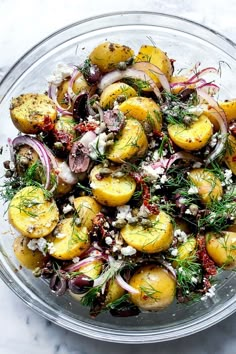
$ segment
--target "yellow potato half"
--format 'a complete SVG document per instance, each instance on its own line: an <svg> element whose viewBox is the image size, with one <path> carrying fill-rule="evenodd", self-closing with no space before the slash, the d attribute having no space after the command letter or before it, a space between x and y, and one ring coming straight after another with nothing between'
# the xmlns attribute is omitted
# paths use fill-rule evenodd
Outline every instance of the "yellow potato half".
<svg viewBox="0 0 236 354"><path fill-rule="evenodd" d="M159 266L155 265L149 265L139 268L131 278L129 284L140 292L137 294L130 294L131 301L140 308L144 310L155 311L161 310L169 306L173 301L175 297L176 287L176 282L172 275L165 269Z"/></svg>
<svg viewBox="0 0 236 354"><path fill-rule="evenodd" d="M79 270L80 273L84 274L89 277L93 279L95 279L99 276L102 271L103 264L102 260L98 259L80 267Z"/></svg>
<svg viewBox="0 0 236 354"><path fill-rule="evenodd" d="M149 217L149 220L152 221L152 226L148 227L145 227L140 224L138 225L134 225L126 224L121 230L121 235L127 244L140 251L146 253L155 253L163 251L168 249L172 243L173 237L173 226L170 218L165 212L161 211L158 215L153 215Z"/></svg>
<svg viewBox="0 0 236 354"><path fill-rule="evenodd" d="M67 110L72 111L72 108L69 104L68 106L67 97L67 93L69 85L70 79L67 79L63 81L62 82L58 87L57 96L57 100L61 107ZM72 89L72 90L77 96L80 92L84 91L88 91L90 89L89 86L84 77L81 73L79 73L73 84Z"/></svg>
<svg viewBox="0 0 236 354"><path fill-rule="evenodd" d="M134 53L132 49L127 46L115 43L109 42L104 42L95 47L89 56L90 60L91 60L92 64L96 64L102 72L108 72L115 69L116 68L118 63L126 61L132 57L133 57Z"/></svg>
<svg viewBox="0 0 236 354"><path fill-rule="evenodd" d="M130 97L132 97L137 96L137 92L130 86L126 84L121 82L117 82L110 85L104 89L100 97L100 103L103 109L109 109L113 108L115 102L119 96L123 96L126 100Z"/></svg>
<svg viewBox="0 0 236 354"><path fill-rule="evenodd" d="M10 113L13 122L17 129L24 133L29 134L36 134L42 131L42 128L49 122L54 123L56 119L57 115L56 107L54 102L47 96L43 94L23 94L11 100Z"/></svg>
<svg viewBox="0 0 236 354"><path fill-rule="evenodd" d="M169 80L170 80L172 73L172 66L170 60L166 54L159 48L155 46L147 45L142 45L139 50L138 54L135 59L135 62L149 62L153 64L159 68L167 78ZM145 71L160 88L160 83L158 78L154 73L149 70Z"/></svg>
<svg viewBox="0 0 236 354"><path fill-rule="evenodd" d="M118 178L111 177L113 175L106 176L101 179L97 179L96 175L98 175L103 165L96 165L92 170L90 174L90 178L92 191L94 197L100 204L110 206L112 207L119 206L126 204L131 198L134 192L136 187L136 183L134 179L130 176L125 176ZM117 167L110 167L113 172L117 171Z"/></svg>
<svg viewBox="0 0 236 354"><path fill-rule="evenodd" d="M207 144L213 133L212 123L210 121L206 116L202 114L197 121L193 122L189 127L178 124L168 124L168 132L171 139L175 144L183 149L188 150L198 150L202 148Z"/></svg>
<svg viewBox="0 0 236 354"><path fill-rule="evenodd" d="M202 202L205 204L209 204L214 200L218 200L218 198L222 196L223 192L221 182L217 176L212 172L201 168L197 169L194 169L190 171L188 177L191 182L198 188L198 193Z"/></svg>
<svg viewBox="0 0 236 354"><path fill-rule="evenodd" d="M170 80L170 84L180 83L188 81L188 78L185 76L181 76L181 75L179 76L172 76ZM182 90L186 88L185 86L177 85L171 88L171 92L174 94L179 94ZM194 84L189 84L188 83L187 88L192 89L194 89L196 85Z"/></svg>
<svg viewBox="0 0 236 354"><path fill-rule="evenodd" d="M53 242L54 250L51 254L54 258L65 260L70 260L78 256L78 257L89 248L90 244L88 233L88 229L84 226L79 227L75 225L73 218L66 218L61 221L57 226L55 233L56 237L52 238L51 241Z"/></svg>
<svg viewBox="0 0 236 354"><path fill-rule="evenodd" d="M132 158L137 158L143 156L147 150L148 146L148 142L147 137L141 124L138 120L134 119L127 119L124 126L118 135L114 143L108 151L107 158L112 161L117 163L121 163Z"/></svg>
<svg viewBox="0 0 236 354"><path fill-rule="evenodd" d="M208 233L206 236L206 248L207 252L212 259L218 266L226 268L231 269L236 267L236 232L224 231L219 234L215 233Z"/></svg>
<svg viewBox="0 0 236 354"><path fill-rule="evenodd" d="M88 230L91 230L93 225L93 220L95 216L99 213L101 209L101 205L98 204L94 198L87 196L81 196L83 197L78 197L74 199L74 206L81 221L81 226L86 226Z"/></svg>
<svg viewBox="0 0 236 354"><path fill-rule="evenodd" d="M148 123L153 130L159 132L161 131L162 125L162 116L161 114L159 105L154 102L151 98L143 97L131 97L125 101L119 106L119 110L123 112L127 118L133 118L137 119L140 123Z"/></svg>
<svg viewBox="0 0 236 354"><path fill-rule="evenodd" d="M231 170L234 175L236 175L236 140L234 136L230 135L228 135L227 142L227 146L224 160L226 164Z"/></svg>
<svg viewBox="0 0 236 354"><path fill-rule="evenodd" d="M106 290L105 306L106 304L107 306L110 302L111 303L120 298L125 294L125 290L117 283L116 279L111 279L108 284Z"/></svg>
<svg viewBox="0 0 236 354"><path fill-rule="evenodd" d="M46 264L48 257L44 256L38 249L34 251L28 248L28 244L30 240L29 238L22 236L18 236L14 241L13 245L14 253L17 259L22 266L28 269L34 270L35 268L39 267L41 268Z"/></svg>
<svg viewBox="0 0 236 354"><path fill-rule="evenodd" d="M8 214L9 221L12 226L23 235L32 238L38 238L46 236L50 234L56 226L58 222L59 218L59 214L57 206L53 199L47 200L45 195L42 189L34 186L30 186L22 189L14 196L9 205Z"/></svg>

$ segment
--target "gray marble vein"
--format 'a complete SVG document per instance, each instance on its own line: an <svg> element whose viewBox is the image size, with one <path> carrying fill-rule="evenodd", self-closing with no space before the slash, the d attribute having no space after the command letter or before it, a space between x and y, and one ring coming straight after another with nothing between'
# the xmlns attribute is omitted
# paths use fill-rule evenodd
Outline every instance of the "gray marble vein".
<svg viewBox="0 0 236 354"><path fill-rule="evenodd" d="M34 0L0 0L0 78L7 69L26 51L36 43L52 32L64 26L81 19L106 12L122 10L144 10L155 11L179 15L206 25L220 32L236 42L236 0L217 1L213 0L200 0L196 1L184 0L121 0L117 1L99 0L87 0ZM216 325L200 333L177 340L163 343L147 345L128 345L105 343L89 339L69 332L53 324L36 314L24 304L0 280L0 354L121 354L129 354L133 353L140 354L148 353L169 354L175 353L184 354L236 354L236 314Z"/></svg>

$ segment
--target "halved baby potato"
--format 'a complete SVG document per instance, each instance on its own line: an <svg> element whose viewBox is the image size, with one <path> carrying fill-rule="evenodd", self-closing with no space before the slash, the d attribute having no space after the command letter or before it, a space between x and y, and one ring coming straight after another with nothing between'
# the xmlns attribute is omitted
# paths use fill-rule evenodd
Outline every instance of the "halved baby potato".
<svg viewBox="0 0 236 354"><path fill-rule="evenodd" d="M59 117L54 126L54 134L56 135L57 132L63 132L64 134L68 134L73 138L75 139L76 137L76 130L74 129L77 123L70 115L63 115Z"/></svg>
<svg viewBox="0 0 236 354"><path fill-rule="evenodd" d="M133 118L137 119L140 123L144 124L145 122L150 125L150 126L154 131L161 132L162 126L162 116L160 110L160 106L156 103L150 98L144 97L131 97L125 101L119 106L119 110L122 111L127 118Z"/></svg>
<svg viewBox="0 0 236 354"><path fill-rule="evenodd" d="M41 188L33 186L29 186L23 188L14 196L9 205L8 212L8 216L10 224L18 231L23 235L32 238L38 238L46 236L50 234L56 226L59 220L59 212L56 204L53 199L48 200L45 195L45 194Z"/></svg>
<svg viewBox="0 0 236 354"><path fill-rule="evenodd" d="M179 94L182 90L186 88L186 86L185 85L181 85L181 83L189 81L187 80L189 79L185 76L180 75L178 76L172 76L170 80L170 84L178 84L171 87L171 90L172 94ZM189 89L193 89L197 86L194 84L188 84L187 87Z"/></svg>
<svg viewBox="0 0 236 354"><path fill-rule="evenodd" d="M55 236L50 238L50 239L53 244L54 251L51 253L52 257L63 260L70 260L74 258L74 257L78 257L89 248L90 244L89 236L87 227L83 226L76 226L74 218L67 218L60 221L57 226L54 232Z"/></svg>
<svg viewBox="0 0 236 354"><path fill-rule="evenodd" d="M126 224L121 230L121 235L127 244L131 246L137 250L146 253L155 253L163 251L168 249L172 243L173 237L173 226L170 217L165 212L161 211L158 215L151 215L148 219L152 222L152 226L148 227L145 227L140 224L136 225Z"/></svg>
<svg viewBox="0 0 236 354"><path fill-rule="evenodd" d="M34 250L34 251L28 248L28 246L27 246L30 241L30 239L26 237L21 235L21 236L16 237L13 244L14 253L17 259L22 266L28 269L34 270L34 269L38 267L42 268L46 263L48 259L48 257L43 255L39 250Z"/></svg>
<svg viewBox="0 0 236 354"><path fill-rule="evenodd" d="M36 134L42 131L46 123L54 123L56 119L57 115L56 107L54 102L47 96L43 94L34 94L23 94L17 97L12 99L10 109L10 113L12 121L18 130L24 133L29 134Z"/></svg>
<svg viewBox="0 0 236 354"><path fill-rule="evenodd" d="M115 43L109 42L110 41L99 44L97 47L96 46L90 54L89 57L92 63L92 64L96 64L102 72L108 72L114 70L120 62L124 62L128 60L134 56L134 51L130 48L127 46Z"/></svg>
<svg viewBox="0 0 236 354"><path fill-rule="evenodd" d="M108 159L112 161L117 163L121 163L132 158L138 158L143 156L147 150L148 146L148 142L147 137L142 126L140 122L135 119L127 119L124 126L118 135L114 143L108 151L106 155Z"/></svg>
<svg viewBox="0 0 236 354"><path fill-rule="evenodd" d="M115 301L120 298L125 294L125 290L118 284L115 278L114 279L110 279L110 280L107 285L106 290L105 305L107 305Z"/></svg>
<svg viewBox="0 0 236 354"><path fill-rule="evenodd" d="M106 87L103 91L100 97L100 103L103 109L112 109L114 105L114 103L117 99L119 96L123 96L126 101L129 97L133 97L138 95L134 88L125 83L120 82L116 82Z"/></svg>
<svg viewBox="0 0 236 354"><path fill-rule="evenodd" d="M101 209L101 205L99 205L95 199L89 196L81 196L83 197L78 197L74 199L74 206L80 219L81 223L82 226L86 226L89 231L92 229L93 224L93 220L98 213L99 213Z"/></svg>
<svg viewBox="0 0 236 354"><path fill-rule="evenodd" d="M171 63L166 53L165 53L159 48L155 46L147 45L142 45L140 48L138 53L135 59L135 62L148 62L158 67L163 73L167 78L169 81L170 79L173 71ZM157 75L149 70L145 71L160 88L160 82L157 76Z"/></svg>
<svg viewBox="0 0 236 354"><path fill-rule="evenodd" d="M192 184L198 188L198 193L201 200L203 204L209 204L213 202L211 201L217 200L223 195L223 191L222 187L221 182L217 176L212 172L208 170L200 168L196 169L194 169L189 172L188 177Z"/></svg>
<svg viewBox="0 0 236 354"><path fill-rule="evenodd" d="M176 145L186 150L198 150L202 148L206 145L213 134L212 124L208 118L203 114L199 118L188 127L180 124L168 124L168 132L171 139Z"/></svg>
<svg viewBox="0 0 236 354"><path fill-rule="evenodd" d="M227 269L232 269L236 267L236 232L228 231L224 231L220 233L216 233L210 232L206 235L206 249L208 254L212 259L218 266L223 267Z"/></svg>
<svg viewBox="0 0 236 354"><path fill-rule="evenodd" d="M110 175L102 177L101 179L97 177L103 167L102 165L96 165L92 170L90 174L90 184L92 191L94 197L100 204L110 206L112 207L119 206L126 204L131 198L134 192L136 187L136 183L134 179L130 176L125 176L117 178L113 177ZM117 171L118 167L110 167L113 173Z"/></svg>
<svg viewBox="0 0 236 354"><path fill-rule="evenodd" d="M231 170L234 175L236 175L236 139L234 136L230 135L228 135L227 140L227 145L224 160L226 164Z"/></svg>
<svg viewBox="0 0 236 354"><path fill-rule="evenodd" d="M176 287L176 282L173 276L165 269L159 266L155 265L147 265L139 268L131 278L129 284L134 288L140 292L136 294L130 294L131 301L140 308L144 310L152 311L156 311L161 310L169 306L173 301L175 297Z"/></svg>
<svg viewBox="0 0 236 354"><path fill-rule="evenodd" d="M218 103L218 108L221 109L219 112L222 110L222 113L225 114L226 119L229 124L231 121L236 119L236 99L230 99L232 100L220 101ZM210 120L214 126L217 130L219 129L219 125L218 121L216 117L218 114L215 109L207 104L203 105L204 109L204 113Z"/></svg>

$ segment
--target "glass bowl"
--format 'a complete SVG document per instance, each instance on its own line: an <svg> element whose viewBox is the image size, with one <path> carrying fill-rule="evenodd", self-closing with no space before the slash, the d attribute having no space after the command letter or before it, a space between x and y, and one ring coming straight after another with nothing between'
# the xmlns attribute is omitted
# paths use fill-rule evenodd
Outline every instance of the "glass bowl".
<svg viewBox="0 0 236 354"><path fill-rule="evenodd" d="M220 87L221 99L236 97L236 87L233 73L236 72L236 47L234 43L223 36L203 26L181 18L158 13L138 12L121 12L92 18L71 25L50 36L30 50L15 64L2 81L0 87L0 115L2 122L0 134L0 140L3 151L1 158L1 163L8 158L7 138L16 136L16 131L9 117L9 106L11 98L25 92L43 92L47 87L46 77L50 74L58 62L75 63L81 63L97 44L107 40L124 44L131 46L136 52L141 44L149 44L154 41L158 46L168 53L169 57L176 59L176 69L191 68L199 60L203 67L211 66L221 67ZM126 343L146 343L162 341L173 339L194 333L218 322L234 312L236 308L236 275L230 272L222 272L219 283L216 287L216 295L211 299L187 305L175 304L163 311L155 313L143 313L137 317L123 318L116 318L104 313L98 316L95 320L90 318L87 309L83 307L70 296L57 297L50 293L48 285L44 282L33 277L30 271L19 268L13 253L12 246L14 234L10 228L4 213L5 208L1 206L2 221L0 227L1 234L0 241L0 275L3 280L26 304L51 321L67 329L89 337L107 341ZM1 165L1 175L5 174Z"/></svg>

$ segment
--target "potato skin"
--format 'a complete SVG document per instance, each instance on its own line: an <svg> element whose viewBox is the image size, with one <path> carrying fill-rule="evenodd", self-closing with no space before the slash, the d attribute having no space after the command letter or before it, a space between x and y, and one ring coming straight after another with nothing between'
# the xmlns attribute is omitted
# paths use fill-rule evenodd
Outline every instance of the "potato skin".
<svg viewBox="0 0 236 354"><path fill-rule="evenodd" d="M105 42L100 44L96 47L93 50L90 54L89 57L92 63L93 64L97 65L102 72L108 72L113 70L116 69L118 63L126 61L132 57L133 57L134 53L132 49L127 46L115 43L109 42Z"/></svg>
<svg viewBox="0 0 236 354"><path fill-rule="evenodd" d="M131 278L129 284L133 287L139 291L139 294L130 294L131 301L140 308L144 310L155 311L161 310L169 306L173 301L175 296L176 288L176 282L171 274L165 269L159 266L155 265L145 265L147 266L140 267Z"/></svg>
<svg viewBox="0 0 236 354"><path fill-rule="evenodd" d="M28 269L34 270L37 266L38 267L42 268L46 263L48 259L48 257L43 255L39 250L35 250L35 251L29 249L27 246L30 240L30 239L21 235L21 236L16 237L13 244L14 253L17 259L22 266Z"/></svg>
<svg viewBox="0 0 236 354"><path fill-rule="evenodd" d="M46 236L50 234L56 226L58 222L59 218L59 214L57 206L54 200L46 200L45 196L41 188L30 186L23 188L14 196L9 205L8 211L8 215L9 223L17 230L23 235L32 238L38 238Z"/></svg>
<svg viewBox="0 0 236 354"><path fill-rule="evenodd" d="M223 191L222 187L221 182L215 174L210 171L200 168L198 169L194 169L190 171L188 177L191 182L198 188L198 193L203 204L209 204L214 200L216 200L223 195Z"/></svg>
<svg viewBox="0 0 236 354"><path fill-rule="evenodd" d="M236 175L236 139L234 136L230 135L228 135L228 147L225 154L225 158L224 160L226 164L231 170L234 175Z"/></svg>
<svg viewBox="0 0 236 354"><path fill-rule="evenodd" d="M121 237L125 240L127 244L133 247L139 251L150 254L160 252L168 249L172 243L173 237L173 226L170 218L165 212L161 211L158 215L153 215L148 218L153 222L153 226L146 228L140 225L134 225L126 224L121 230Z"/></svg>
<svg viewBox="0 0 236 354"><path fill-rule="evenodd" d="M55 103L47 96L43 94L23 94L11 100L10 113L12 121L18 130L24 133L29 134L36 134L42 131L46 124L52 124L56 121L57 113Z"/></svg>
<svg viewBox="0 0 236 354"><path fill-rule="evenodd" d="M92 229L94 217L99 213L102 207L98 204L94 198L87 196L81 196L83 197L78 197L74 199L74 206L76 210L81 221L81 224L86 227L89 231Z"/></svg>
<svg viewBox="0 0 236 354"><path fill-rule="evenodd" d="M114 144L109 150L107 154L107 158L112 161L117 163L121 163L132 158L137 158L143 156L147 150L148 146L148 142L147 137L142 126L140 122L135 119L127 119L124 128L120 132L117 137L117 139Z"/></svg>
<svg viewBox="0 0 236 354"><path fill-rule="evenodd" d="M70 79L66 79L68 80L64 80L58 87L57 96L57 100L61 107L64 108L69 111L72 111L72 106L68 105L68 103L66 103L66 97L69 85ZM84 91L88 91L89 90L89 86L86 81L84 77L81 73L79 73L73 84L72 88L73 92L77 95L84 90Z"/></svg>
<svg viewBox="0 0 236 354"><path fill-rule="evenodd" d="M123 112L127 118L133 118L137 119L140 123L145 124L143 123L148 123L153 130L157 132L161 132L162 126L162 116L161 114L159 105L154 102L151 98L143 97L131 97L125 101L119 106L119 110Z"/></svg>
<svg viewBox="0 0 236 354"><path fill-rule="evenodd" d="M110 175L104 177L100 180L95 177L98 175L103 165L96 165L92 170L90 174L90 179L91 183L90 183L94 197L100 204L110 206L112 207L119 206L126 204L131 198L134 192L136 187L136 183L134 179L130 176L126 176L118 178L114 178ZM109 167L114 173L117 169L117 167Z"/></svg>
<svg viewBox="0 0 236 354"><path fill-rule="evenodd" d="M236 232L229 231L225 231L220 234L214 233L210 233L206 234L206 249L208 254L217 265L226 269L234 269L236 266Z"/></svg>
<svg viewBox="0 0 236 354"><path fill-rule="evenodd" d="M159 48L155 46L147 45L142 45L140 48L138 53L135 59L135 62L138 62L145 61L155 65L162 71L169 81L172 74L173 69L170 60L166 54ZM153 79L156 84L160 87L160 82L156 75L148 70L145 72Z"/></svg>
<svg viewBox="0 0 236 354"><path fill-rule="evenodd" d="M130 97L138 96L137 95L137 93L134 88L125 83L121 82L117 82L110 85L104 89L100 97L100 105L101 105L103 109L109 109L113 108L114 104L118 97L122 95L126 100Z"/></svg>
<svg viewBox="0 0 236 354"><path fill-rule="evenodd" d="M103 264L102 260L98 259L80 267L79 270L82 274L84 274L93 279L96 279L100 274L102 270Z"/></svg>
<svg viewBox="0 0 236 354"><path fill-rule="evenodd" d="M198 150L202 148L206 145L213 134L213 130L212 125L209 119L203 114L196 120L198 121L193 122L190 127L185 127L179 124L168 124L168 132L171 139L176 145L186 150Z"/></svg>
<svg viewBox="0 0 236 354"><path fill-rule="evenodd" d="M54 237L50 239L53 243L54 251L51 255L55 258L63 260L70 260L78 256L78 257L89 248L90 242L88 234L88 230L85 226L77 227L74 222L73 218L67 218L62 220L61 220L56 229L54 233L63 237L61 238Z"/></svg>

